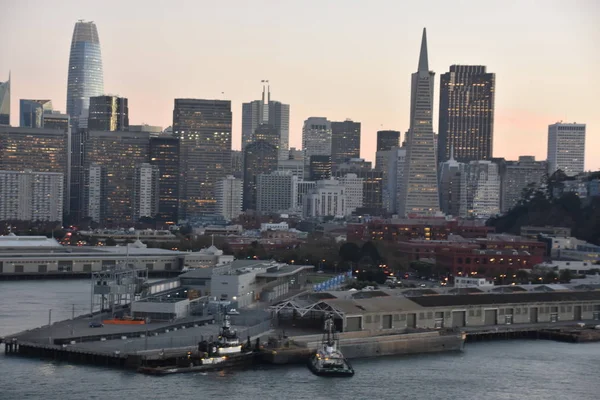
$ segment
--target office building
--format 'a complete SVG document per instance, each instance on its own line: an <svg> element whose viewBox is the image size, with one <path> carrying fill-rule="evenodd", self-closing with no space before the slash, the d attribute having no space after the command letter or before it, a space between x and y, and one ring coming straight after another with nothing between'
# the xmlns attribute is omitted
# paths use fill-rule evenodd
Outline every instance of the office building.
<svg viewBox="0 0 600 400"><path fill-rule="evenodd" d="M309 172L309 179L313 181L326 180L331 178L332 174L332 165L331 156L327 155L314 155L310 157L308 168Z"/></svg>
<svg viewBox="0 0 600 400"><path fill-rule="evenodd" d="M217 202L218 214L223 216L225 220L230 221L236 219L242 212L242 207L243 189L242 180L230 175L219 181L217 185Z"/></svg>
<svg viewBox="0 0 600 400"><path fill-rule="evenodd" d="M331 156L333 168L339 164L343 163L353 158L360 158L361 124L348 119L343 122L331 122Z"/></svg>
<svg viewBox="0 0 600 400"><path fill-rule="evenodd" d="M265 140L257 140L247 145L244 150L244 172L243 195L243 210L257 210L257 177L262 174L269 174L277 170L277 166L279 154L277 147Z"/></svg>
<svg viewBox="0 0 600 400"><path fill-rule="evenodd" d="M44 128L44 114L52 112L52 104L51 100L36 100L20 99L20 109L19 113L20 117L20 127L37 128Z"/></svg>
<svg viewBox="0 0 600 400"><path fill-rule="evenodd" d="M395 147L400 147L400 132L392 130L382 130L377 132L377 152L390 150Z"/></svg>
<svg viewBox="0 0 600 400"><path fill-rule="evenodd" d="M383 213L383 175L382 171L378 171L371 168L372 163L363 159L352 159L347 162L339 165L333 176L337 178L341 178L348 173L353 173L363 180L363 204L362 208L368 213L374 215Z"/></svg>
<svg viewBox="0 0 600 400"><path fill-rule="evenodd" d="M158 191L159 203L158 210L156 217L158 221L176 224L178 220L179 180L179 139L171 135L149 132L150 157L149 161L151 165L158 167L159 175L159 187Z"/></svg>
<svg viewBox="0 0 600 400"><path fill-rule="evenodd" d="M8 80L4 82L0 82L0 126L10 126L10 104L11 100L10 91L11 93L10 87L10 83L11 77L9 72Z"/></svg>
<svg viewBox="0 0 600 400"><path fill-rule="evenodd" d="M80 20L75 25L71 45L69 63L66 113L71 116L71 121L74 131L80 127L87 127L87 119L89 111L90 98L96 96L100 96L104 93L103 76L103 70L99 38L96 26L93 22L87 22Z"/></svg>
<svg viewBox="0 0 600 400"><path fill-rule="evenodd" d="M140 125L128 125L127 130L131 132L144 132L149 133L153 136L161 135L163 132L163 128L160 126L154 126L146 124ZM118 106L116 114L119 114L119 108ZM122 98L114 97L115 99L119 100ZM126 112L128 118L128 108ZM121 125L125 125L124 121ZM105 96L108 97L113 97L111 96ZM127 100L126 98L122 100Z"/></svg>
<svg viewBox="0 0 600 400"><path fill-rule="evenodd" d="M18 220L23 221L54 221L62 223L63 216L64 186L64 177L62 173L42 172L34 172L30 170L18 171L8 171L0 170L0 221Z"/></svg>
<svg viewBox="0 0 600 400"><path fill-rule="evenodd" d="M568 176L574 176L584 171L586 125L584 124L558 122L548 126L548 149L547 153L548 169L548 173L552 174L560 169Z"/></svg>
<svg viewBox="0 0 600 400"><path fill-rule="evenodd" d="M270 174L262 174L257 176L257 202L256 210L261 213L270 213L285 212L291 210L296 200L296 191L298 178L288 172L276 171Z"/></svg>
<svg viewBox="0 0 600 400"><path fill-rule="evenodd" d="M88 129L100 131L122 131L129 130L128 103L128 98L106 95L101 96L95 96L90 98L89 106Z"/></svg>
<svg viewBox="0 0 600 400"><path fill-rule="evenodd" d="M65 131L70 131L70 118L68 114L63 114L58 111L53 111L43 114L43 125L45 129L57 129Z"/></svg>
<svg viewBox="0 0 600 400"><path fill-rule="evenodd" d="M243 179L243 159L244 155L243 151L237 150L231 150L231 174L235 177L239 179Z"/></svg>
<svg viewBox="0 0 600 400"><path fill-rule="evenodd" d="M1 126L0 131L0 170L9 171L23 171L35 168L35 172L60 173L63 178L63 192L64 198L61 204L64 214L68 214L68 203L69 193L68 189L69 179L69 156L68 152L69 138L69 130L18 128Z"/></svg>
<svg viewBox="0 0 600 400"><path fill-rule="evenodd" d="M180 139L180 156L179 219L187 219L204 215L213 215L217 214L215 186L217 182L231 174L231 131L232 123L231 102L224 100L175 99L175 103L173 119L173 128L174 136Z"/></svg>
<svg viewBox="0 0 600 400"><path fill-rule="evenodd" d="M481 160L490 160L493 155L493 139L495 84L495 74L487 72L485 66L473 65L452 65L447 73L441 75L440 86L440 101L438 159L439 164L449 159L451 147L454 149L454 157L456 161L465 163Z"/></svg>
<svg viewBox="0 0 600 400"><path fill-rule="evenodd" d="M134 178L133 205L133 213L134 221L138 221L142 218L150 218L154 219L157 215L159 211L159 180L160 174L158 166L147 163L142 163L137 166Z"/></svg>
<svg viewBox="0 0 600 400"><path fill-rule="evenodd" d="M304 197L312 191L316 186L316 182L312 181L305 181L299 179L296 183L296 198L295 202L292 207L295 212L299 212L301 215L302 211L304 202Z"/></svg>
<svg viewBox="0 0 600 400"><path fill-rule="evenodd" d="M391 213L396 213L398 209L402 208L399 204L403 199L401 195L401 187L404 181L404 172L406 157L406 149L397 147L383 153L388 153L388 158L386 163L387 173L382 170L382 199L384 208Z"/></svg>
<svg viewBox="0 0 600 400"><path fill-rule="evenodd" d="M331 122L325 118L319 117L311 117L304 121L302 136L302 144L304 155L305 164L308 165L310 161L310 157L318 155L327 156L331 156L332 137Z"/></svg>
<svg viewBox="0 0 600 400"><path fill-rule="evenodd" d="M135 194L136 176L140 170L140 166L147 163L150 158L150 138L148 133L140 132L141 133L117 131L90 131L89 136L85 143L84 168L85 173L84 184L84 216L92 217L97 222L104 226L125 227L135 222L136 210ZM99 215L89 208L91 204L100 204ZM154 177L155 169L151 169ZM99 197L93 197L99 193Z"/></svg>
<svg viewBox="0 0 600 400"><path fill-rule="evenodd" d="M350 173L336 179L345 187L346 203L346 214L352 214L358 209L363 207L363 179L358 177L355 173Z"/></svg>
<svg viewBox="0 0 600 400"><path fill-rule="evenodd" d="M300 180L304 179L305 174L304 161L301 159L290 159L286 160L278 160L277 171L290 171L291 174L297 176Z"/></svg>
<svg viewBox="0 0 600 400"><path fill-rule="evenodd" d="M447 215L454 216L459 216L461 205L466 204L466 186L461 183L466 179L465 173L466 169L465 164L459 162L454 159L452 150L451 148L450 158L440 164L440 182L439 186L440 190L440 207L442 212Z"/></svg>
<svg viewBox="0 0 600 400"><path fill-rule="evenodd" d="M402 190L402 199L398 212L401 216L412 215L420 216L433 215L439 211L439 204L436 155L434 134L432 125L433 113L434 71L429 71L427 48L426 32L424 28L417 72L412 74L411 97L410 127L407 139L406 165Z"/></svg>
<svg viewBox="0 0 600 400"><path fill-rule="evenodd" d="M501 184L498 165L490 161L483 160L481 161L472 161L464 167L467 169L461 184L461 192L466 190L466 202L461 204L459 216L465 218L487 219L500 213L500 190Z"/></svg>
<svg viewBox="0 0 600 400"><path fill-rule="evenodd" d="M308 218L331 217L338 218L343 218L348 215L346 194L344 185L342 185L340 181L333 179L316 182L316 187L308 194L304 196L303 218Z"/></svg>
<svg viewBox="0 0 600 400"><path fill-rule="evenodd" d="M246 146L252 142L256 129L262 124L270 124L275 130L279 138L278 142L279 152L278 158L282 159L286 159L289 145L289 120L290 106L277 101L271 100L270 87L267 82L263 82L262 99L242 104L242 152Z"/></svg>
<svg viewBox="0 0 600 400"><path fill-rule="evenodd" d="M536 189L542 188L547 171L547 161L536 161L534 156L520 156L518 161L506 161L499 164L501 179L501 212L507 212L516 205L522 198L523 190L529 187Z"/></svg>
<svg viewBox="0 0 600 400"><path fill-rule="evenodd" d="M304 160L304 151L300 149L297 149L293 147L289 149L288 155L288 159L291 160Z"/></svg>

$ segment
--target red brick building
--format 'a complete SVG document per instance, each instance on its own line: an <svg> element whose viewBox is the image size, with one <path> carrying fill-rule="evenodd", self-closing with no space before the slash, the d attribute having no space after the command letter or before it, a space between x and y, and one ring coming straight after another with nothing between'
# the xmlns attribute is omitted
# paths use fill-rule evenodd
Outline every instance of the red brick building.
<svg viewBox="0 0 600 400"><path fill-rule="evenodd" d="M494 233L494 228L481 225L479 222L473 221L447 220L442 218L433 218L429 219L376 220L360 224L347 224L347 240L356 242L373 240L378 241L400 242L414 239L435 240L446 240L450 234L459 235L466 238L485 238L490 233Z"/></svg>

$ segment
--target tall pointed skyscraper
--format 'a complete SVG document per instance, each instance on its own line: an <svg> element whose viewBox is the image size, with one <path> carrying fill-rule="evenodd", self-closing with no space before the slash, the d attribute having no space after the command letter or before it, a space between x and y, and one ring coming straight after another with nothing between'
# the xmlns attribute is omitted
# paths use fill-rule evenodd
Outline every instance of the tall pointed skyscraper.
<svg viewBox="0 0 600 400"><path fill-rule="evenodd" d="M87 119L89 108L90 97L98 96L102 95L104 91L103 82L103 71L99 38L96 26L93 22L87 22L80 20L75 25L71 45L69 64L67 96L67 102L66 109L71 118L73 128L86 127Z"/></svg>
<svg viewBox="0 0 600 400"><path fill-rule="evenodd" d="M424 28L423 33L418 67L418 71L412 74L410 122L410 129L406 139L407 145L406 163L404 173L404 177L398 209L400 215L413 215L422 216L431 215L439 211L439 203L436 160L435 140L432 126L433 110L434 72L429 70L427 48L426 30Z"/></svg>
<svg viewBox="0 0 600 400"><path fill-rule="evenodd" d="M10 71L9 74L8 81L4 82L0 82L0 125L10 125Z"/></svg>

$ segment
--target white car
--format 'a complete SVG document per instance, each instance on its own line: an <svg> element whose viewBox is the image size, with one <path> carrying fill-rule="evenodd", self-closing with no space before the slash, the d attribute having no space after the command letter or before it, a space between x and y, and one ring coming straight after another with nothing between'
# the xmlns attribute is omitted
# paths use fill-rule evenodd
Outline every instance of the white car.
<svg viewBox="0 0 600 400"><path fill-rule="evenodd" d="M230 309L227 313L229 315L237 315L241 314L235 309L234 308Z"/></svg>

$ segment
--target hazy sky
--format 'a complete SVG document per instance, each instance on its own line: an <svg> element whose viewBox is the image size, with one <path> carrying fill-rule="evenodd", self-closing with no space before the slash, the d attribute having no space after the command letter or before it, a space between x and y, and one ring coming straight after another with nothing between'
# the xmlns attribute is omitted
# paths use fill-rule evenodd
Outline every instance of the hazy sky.
<svg viewBox="0 0 600 400"><path fill-rule="evenodd" d="M453 64L481 64L496 74L496 94L494 156L515 159L520 155L534 155L539 159L546 159L547 125L560 120L587 124L586 169L600 169L600 77L600 2L594 0L484 1L318 0L188 1L130 0L76 1L0 0L0 82L12 71L12 125L18 125L18 102L20 98L50 98L56 109L65 111L67 71L70 43L74 24L79 18L97 22L103 56L105 92L129 98L130 124L172 125L173 98L224 98L233 101L233 148L240 149L242 103L260 98L262 78L270 80L273 99L291 104L290 145L300 148L302 123L308 116L324 116L332 120L351 119L362 122L362 157L374 160L376 131L382 128L406 131L409 125L410 74L416 70L422 29L427 26L430 68L436 72L434 126L437 131L439 76Z"/></svg>

